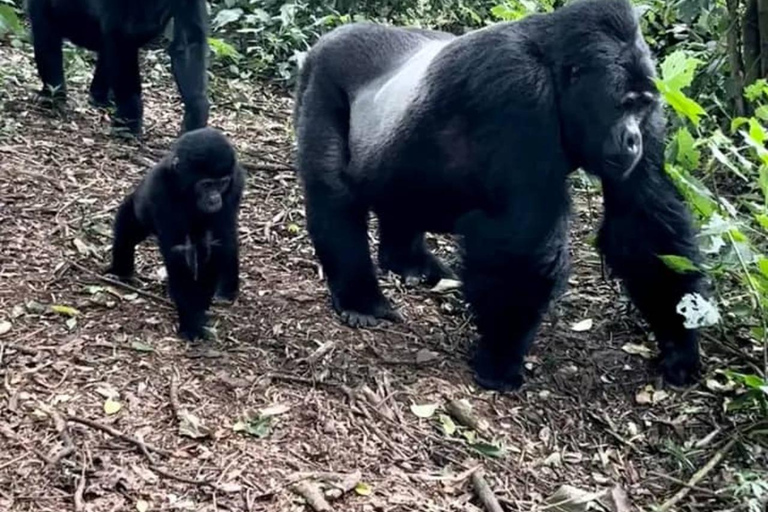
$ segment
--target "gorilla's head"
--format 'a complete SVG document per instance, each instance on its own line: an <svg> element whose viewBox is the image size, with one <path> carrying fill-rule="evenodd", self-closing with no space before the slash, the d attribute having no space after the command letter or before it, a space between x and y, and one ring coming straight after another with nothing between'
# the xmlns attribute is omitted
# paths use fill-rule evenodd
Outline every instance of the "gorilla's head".
<svg viewBox="0 0 768 512"><path fill-rule="evenodd" d="M627 0L580 0L563 9L559 14L570 18L569 22L561 23L566 33L558 46L557 71L559 78L559 87L562 130L568 152L575 164L604 179L617 180L626 179L636 167L644 152L643 128L653 113L659 113L658 93L652 79L655 75L654 66L649 50L640 32L635 11Z"/></svg>
<svg viewBox="0 0 768 512"><path fill-rule="evenodd" d="M188 196L189 203L194 203L197 212L204 214L215 214L223 208L225 198L232 190L232 181L238 169L235 151L224 134L218 130L208 127L188 131L178 139L174 146L171 161L182 193Z"/></svg>

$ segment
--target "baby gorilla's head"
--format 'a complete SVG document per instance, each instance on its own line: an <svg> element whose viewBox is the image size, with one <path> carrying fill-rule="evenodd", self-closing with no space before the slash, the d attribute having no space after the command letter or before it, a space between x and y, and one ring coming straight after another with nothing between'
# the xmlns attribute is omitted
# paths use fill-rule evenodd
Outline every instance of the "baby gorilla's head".
<svg viewBox="0 0 768 512"><path fill-rule="evenodd" d="M193 194L196 207L199 212L205 214L212 214L220 211L224 203L224 197L231 188L232 179L237 167L237 162L235 150L221 131L211 128L203 128L186 133L178 139L173 148L172 159L173 168L180 180L182 188L188 193Z"/></svg>

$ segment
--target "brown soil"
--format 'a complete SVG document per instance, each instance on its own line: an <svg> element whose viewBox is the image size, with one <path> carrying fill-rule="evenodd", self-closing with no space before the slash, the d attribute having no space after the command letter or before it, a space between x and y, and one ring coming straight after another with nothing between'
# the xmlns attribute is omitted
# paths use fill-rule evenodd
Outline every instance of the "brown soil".
<svg viewBox="0 0 768 512"><path fill-rule="evenodd" d="M739 433L736 416L723 412L727 396L700 386L682 391L663 389L652 364L625 345L652 347L640 321L614 282L603 279L599 257L588 243L599 222L599 198L591 208L583 191L576 194L572 251L574 268L568 293L552 308L529 358L528 380L521 391L504 396L479 390L472 381L465 357L475 333L460 295L405 289L392 276L382 276L383 287L406 318L406 323L365 330L345 329L335 318L305 229L300 188L291 167L290 99L258 83L214 81L212 124L225 130L236 144L249 175L241 216L242 293L234 306L214 308L216 341L207 346L189 346L175 337L175 316L165 297L157 251L150 242L139 250L137 293L105 282L100 275L107 263L112 215L122 197L166 150L177 132L181 109L164 65L145 58L146 135L143 143L119 141L109 135L108 115L88 106L85 93L90 72L72 75L68 108L55 115L32 102L38 84L29 50L0 46L0 320L9 330L0 336L0 511L238 510L299 511L307 507L291 487L304 476L317 483L325 473L359 474L359 485L332 502L335 510L483 510L468 471L479 465L505 511L564 510L543 504L564 483L590 493L621 486L631 503L613 500L613 510L648 509L670 498L725 445L725 458L682 500L676 510L723 510L746 506L733 487L740 472L766 466L765 450ZM476 437L504 448L494 459L468 440L467 428L446 435L439 419L453 399L466 399L488 427ZM731 364L720 348L704 344L709 371ZM455 262L452 241L433 237L439 255ZM185 436L178 427L197 419L203 423L201 438ZM411 405L439 404L433 418L419 418ZM651 385L656 404L638 403L637 394ZM67 309L51 312L51 305L74 307L79 313L70 318ZM250 417L251 434L232 428ZM582 332L571 326L588 318L594 324ZM274 416L261 422L254 420L267 407ZM110 426L132 442L98 428Z"/></svg>

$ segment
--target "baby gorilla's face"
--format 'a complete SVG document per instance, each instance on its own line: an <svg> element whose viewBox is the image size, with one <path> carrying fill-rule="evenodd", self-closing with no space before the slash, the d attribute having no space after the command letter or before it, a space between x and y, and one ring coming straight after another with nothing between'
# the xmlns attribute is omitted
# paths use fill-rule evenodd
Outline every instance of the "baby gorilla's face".
<svg viewBox="0 0 768 512"><path fill-rule="evenodd" d="M231 176L227 176L220 178L207 178L198 180L195 184L194 189L197 208L201 213L210 214L218 212L223 207L223 197L229 188L231 183Z"/></svg>

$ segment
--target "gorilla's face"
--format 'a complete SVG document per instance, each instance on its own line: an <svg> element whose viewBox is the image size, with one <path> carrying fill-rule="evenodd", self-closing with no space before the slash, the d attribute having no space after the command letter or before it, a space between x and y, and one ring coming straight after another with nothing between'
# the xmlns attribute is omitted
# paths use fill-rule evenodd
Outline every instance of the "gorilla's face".
<svg viewBox="0 0 768 512"><path fill-rule="evenodd" d="M561 103L563 113L563 129L568 152L576 160L576 164L604 179L620 180L625 179L633 172L643 155L643 126L650 114L659 107L658 96L653 80L654 74L653 65L646 45L639 36L633 45L620 45L613 41L602 41L593 57L565 67L563 71L563 84ZM593 52L585 51L580 55L589 55Z"/></svg>

